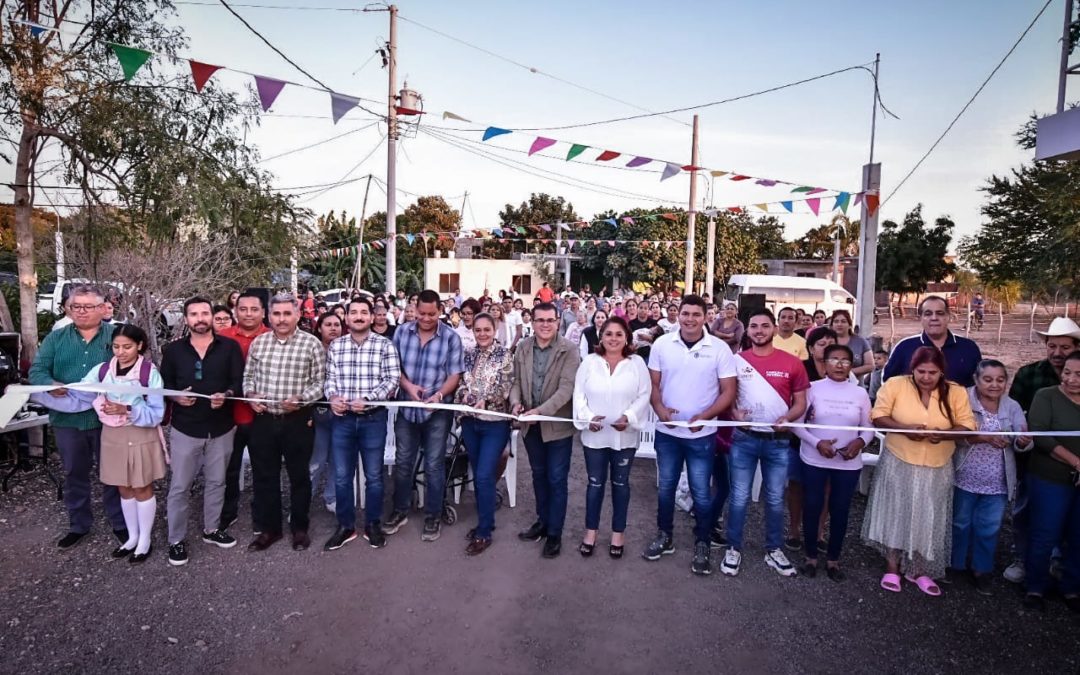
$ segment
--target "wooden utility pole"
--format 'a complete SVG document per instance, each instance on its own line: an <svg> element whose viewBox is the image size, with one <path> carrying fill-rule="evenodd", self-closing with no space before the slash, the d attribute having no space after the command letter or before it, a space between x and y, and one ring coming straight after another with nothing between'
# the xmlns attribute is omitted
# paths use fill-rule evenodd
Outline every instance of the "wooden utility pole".
<svg viewBox="0 0 1080 675"><path fill-rule="evenodd" d="M390 5L388 9L390 20L388 51L388 128L387 133L388 149L386 186L387 190L386 231L387 237L385 253L385 283L386 291L392 298L396 291L397 258L396 253L397 232L396 221L396 147L398 136L397 124L396 87L397 9L396 5Z"/></svg>
<svg viewBox="0 0 1080 675"><path fill-rule="evenodd" d="M699 116L694 114L693 121L692 144L692 151L690 173L690 184L689 199L687 246L684 295L694 293L694 272L695 238L697 189L696 179L698 158Z"/></svg>

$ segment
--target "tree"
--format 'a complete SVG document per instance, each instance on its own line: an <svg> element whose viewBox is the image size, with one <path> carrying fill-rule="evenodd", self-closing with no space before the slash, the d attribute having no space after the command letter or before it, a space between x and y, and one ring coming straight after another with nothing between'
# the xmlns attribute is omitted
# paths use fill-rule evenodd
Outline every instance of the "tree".
<svg viewBox="0 0 1080 675"><path fill-rule="evenodd" d="M922 205L920 204L905 216L902 226L893 221L883 221L879 239L877 261L877 286L897 293L923 293L930 283L940 281L955 271L955 264L945 259L954 227L953 221L947 217L938 217L933 226L927 226L922 215Z"/></svg>
<svg viewBox="0 0 1080 675"><path fill-rule="evenodd" d="M858 220L852 221L845 214L837 213L832 218L830 222L811 229L801 237L791 244L792 256L798 259L829 260L833 257L836 237L840 240L841 255L848 256L858 255L860 224Z"/></svg>
<svg viewBox="0 0 1080 675"><path fill-rule="evenodd" d="M6 145L0 155L15 166L14 196L24 351L32 359L37 345L35 306L36 280L31 215L38 186L48 181L78 186L82 203L116 208L128 225L118 230L135 242L146 236L156 241L177 240L224 230L242 247L256 240L261 248L287 259L302 213L269 187L269 176L257 167L257 151L243 143L245 128L258 109L252 92L244 99L209 82L200 94L192 88L186 61L172 62L187 42L177 24L171 1L135 2L123 0L0 0L5 18L15 16L59 30L33 35L29 26L4 22L0 31L0 141ZM137 47L165 55L143 66L131 83L122 78L110 43ZM93 227L86 232L91 257L111 249L115 243ZM42 158L54 155L60 160L48 167ZM81 26L77 35L70 38L70 26ZM243 258L236 264L252 268Z"/></svg>
<svg viewBox="0 0 1080 675"><path fill-rule="evenodd" d="M606 278L618 278L624 287L637 282L661 288L672 288L676 280L681 279L686 250L683 246L664 243L656 245L640 243L646 241L684 241L686 237L686 214L682 210L657 208L653 209L633 209L621 212L609 211L596 214L590 224L572 233L572 238L581 242L574 250L582 256L582 267L598 271ZM608 241L623 240L630 242L611 246ZM675 219L655 217L669 212ZM614 227L605 219L618 219ZM633 221L629 222L620 219L628 217Z"/></svg>
<svg viewBox="0 0 1080 675"><path fill-rule="evenodd" d="M793 244L784 239L784 225L779 219L771 215L760 216L756 222L749 226L748 232L756 243L760 259L785 259L791 257Z"/></svg>
<svg viewBox="0 0 1080 675"><path fill-rule="evenodd" d="M981 211L987 219L976 234L961 240L959 251L965 262L987 282L998 285L1006 285L1014 281L1022 281L1028 290L1046 296L1051 296L1061 289L1074 296L1080 292L1080 162L1059 161L1024 164L1007 176L992 175L982 189L989 197ZM1019 146L1026 149L1034 148L1034 117L1016 135Z"/></svg>
<svg viewBox="0 0 1080 675"><path fill-rule="evenodd" d="M517 208L508 203L499 214L500 224L503 231L503 238L514 240L530 238L556 238L557 223L572 223L578 221L579 217L575 211L573 205L560 196L552 196L545 193L532 193L527 201L521 203ZM508 258L519 246L524 251L529 251L529 245L522 243L516 245L513 241L506 243L488 241L483 244L481 255L496 258ZM552 232L540 234L526 226L547 224L552 226ZM533 244L531 248L536 252L544 251L544 247L539 244Z"/></svg>

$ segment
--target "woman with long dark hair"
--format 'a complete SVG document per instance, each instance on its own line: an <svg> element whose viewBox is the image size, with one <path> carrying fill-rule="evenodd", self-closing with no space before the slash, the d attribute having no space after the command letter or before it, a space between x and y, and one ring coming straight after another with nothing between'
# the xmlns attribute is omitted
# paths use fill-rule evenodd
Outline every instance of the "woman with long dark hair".
<svg viewBox="0 0 1080 675"><path fill-rule="evenodd" d="M599 309L592 314L592 324L581 332L581 336L579 342L579 353L582 359L594 352L600 341L600 335L602 327L608 318L608 314L605 310Z"/></svg>
<svg viewBox="0 0 1080 675"><path fill-rule="evenodd" d="M315 432L312 455L308 465L313 495L317 488L320 477L326 476L323 493L323 500L325 508L332 513L336 513L336 496L334 458L332 448L332 414L328 406L321 405L313 406L312 422ZM320 316L315 326L315 336L319 337L325 349L329 349L330 343L344 333L344 324L336 313L329 312Z"/></svg>
<svg viewBox="0 0 1080 675"><path fill-rule="evenodd" d="M963 386L945 380L946 363L942 352L933 346L921 346L912 354L910 375L892 377L880 388L871 416L875 426L887 431L874 477L862 532L865 543L881 551L886 559L886 572L881 581L881 587L894 593L901 590L900 574L927 595L938 596L941 592L934 579L943 577L951 552L952 495L954 476L952 460L956 445L965 435L938 433L942 431L974 432L976 424L967 393Z"/></svg>

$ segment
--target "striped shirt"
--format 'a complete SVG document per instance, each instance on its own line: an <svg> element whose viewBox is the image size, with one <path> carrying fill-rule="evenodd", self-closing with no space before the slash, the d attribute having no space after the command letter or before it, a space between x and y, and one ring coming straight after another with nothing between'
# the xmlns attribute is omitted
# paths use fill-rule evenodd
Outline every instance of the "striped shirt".
<svg viewBox="0 0 1080 675"><path fill-rule="evenodd" d="M274 401L283 401L291 397L297 397L303 405L309 405L322 397L325 374L326 354L319 339L303 331L297 330L283 342L272 331L259 336L251 344L243 380L245 397L257 392L260 397ZM278 414L286 412L279 403L267 404L267 412Z"/></svg>
<svg viewBox="0 0 1080 675"><path fill-rule="evenodd" d="M450 326L437 321L435 335L422 346L416 321L401 325L395 332L393 343L400 355L402 374L422 389L422 398L433 396L446 382L449 377L464 372L463 352L461 339ZM427 420L431 411L418 408L405 408L400 412L408 422L421 423ZM408 395L403 389L398 392L398 400L410 400Z"/></svg>
<svg viewBox="0 0 1080 675"><path fill-rule="evenodd" d="M29 370L30 383L34 385L49 385L57 382L67 384L80 382L93 367L112 358L111 340L113 333L113 327L103 322L95 336L89 341L84 340L75 325L71 324L61 329L55 330L45 337ZM96 412L92 409L78 413L49 412L51 426L86 430L94 429L101 426Z"/></svg>
<svg viewBox="0 0 1080 675"><path fill-rule="evenodd" d="M364 400L369 401L389 399L396 391L400 382L400 360L392 342L387 338L372 332L359 344L348 334L333 340L329 347L327 355L325 393L327 397L341 396L347 401Z"/></svg>

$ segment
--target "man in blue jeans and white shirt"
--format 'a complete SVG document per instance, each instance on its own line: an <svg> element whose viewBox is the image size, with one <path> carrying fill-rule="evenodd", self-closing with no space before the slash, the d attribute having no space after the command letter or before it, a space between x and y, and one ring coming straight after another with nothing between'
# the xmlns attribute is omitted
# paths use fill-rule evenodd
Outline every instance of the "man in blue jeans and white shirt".
<svg viewBox="0 0 1080 675"><path fill-rule="evenodd" d="M728 547L720 571L731 576L737 575L741 563L744 525L755 473L760 461L764 494L766 542L765 562L781 576L792 576L797 572L782 550L783 530L784 491L788 476L788 465L792 434L782 425L802 417L806 407L806 393L810 386L805 368L799 359L773 346L776 323L770 311L762 309L754 312L748 319L746 332L752 347L734 356L739 384L733 418L758 424L737 428L733 435L729 458L730 495L727 528Z"/></svg>
<svg viewBox="0 0 1080 675"><path fill-rule="evenodd" d="M355 499L353 483L359 453L365 477L365 518L364 537L373 549L385 546L385 537L382 531L383 488L382 469L389 411L384 406L372 407L370 403L388 400L398 390L401 374L399 356L392 342L371 330L374 307L370 300L359 296L347 304L348 333L330 342L327 358L325 393L330 403L332 415L331 421L336 513L339 527L324 546L325 550L336 550L357 537Z"/></svg>
<svg viewBox="0 0 1080 675"><path fill-rule="evenodd" d="M653 343L648 364L652 381L652 406L660 422L682 421L690 423L714 419L730 407L736 395L736 374L730 347L704 330L706 305L702 298L696 295L683 296L678 312L679 330L661 336ZM672 537L676 488L684 461L694 502L695 524L695 549L691 569L695 574L706 575L711 574L710 537L712 522L710 479L713 473L716 428L701 426L674 426L657 424L654 443L659 473L657 535L642 554L645 559L653 561L675 552Z"/></svg>

